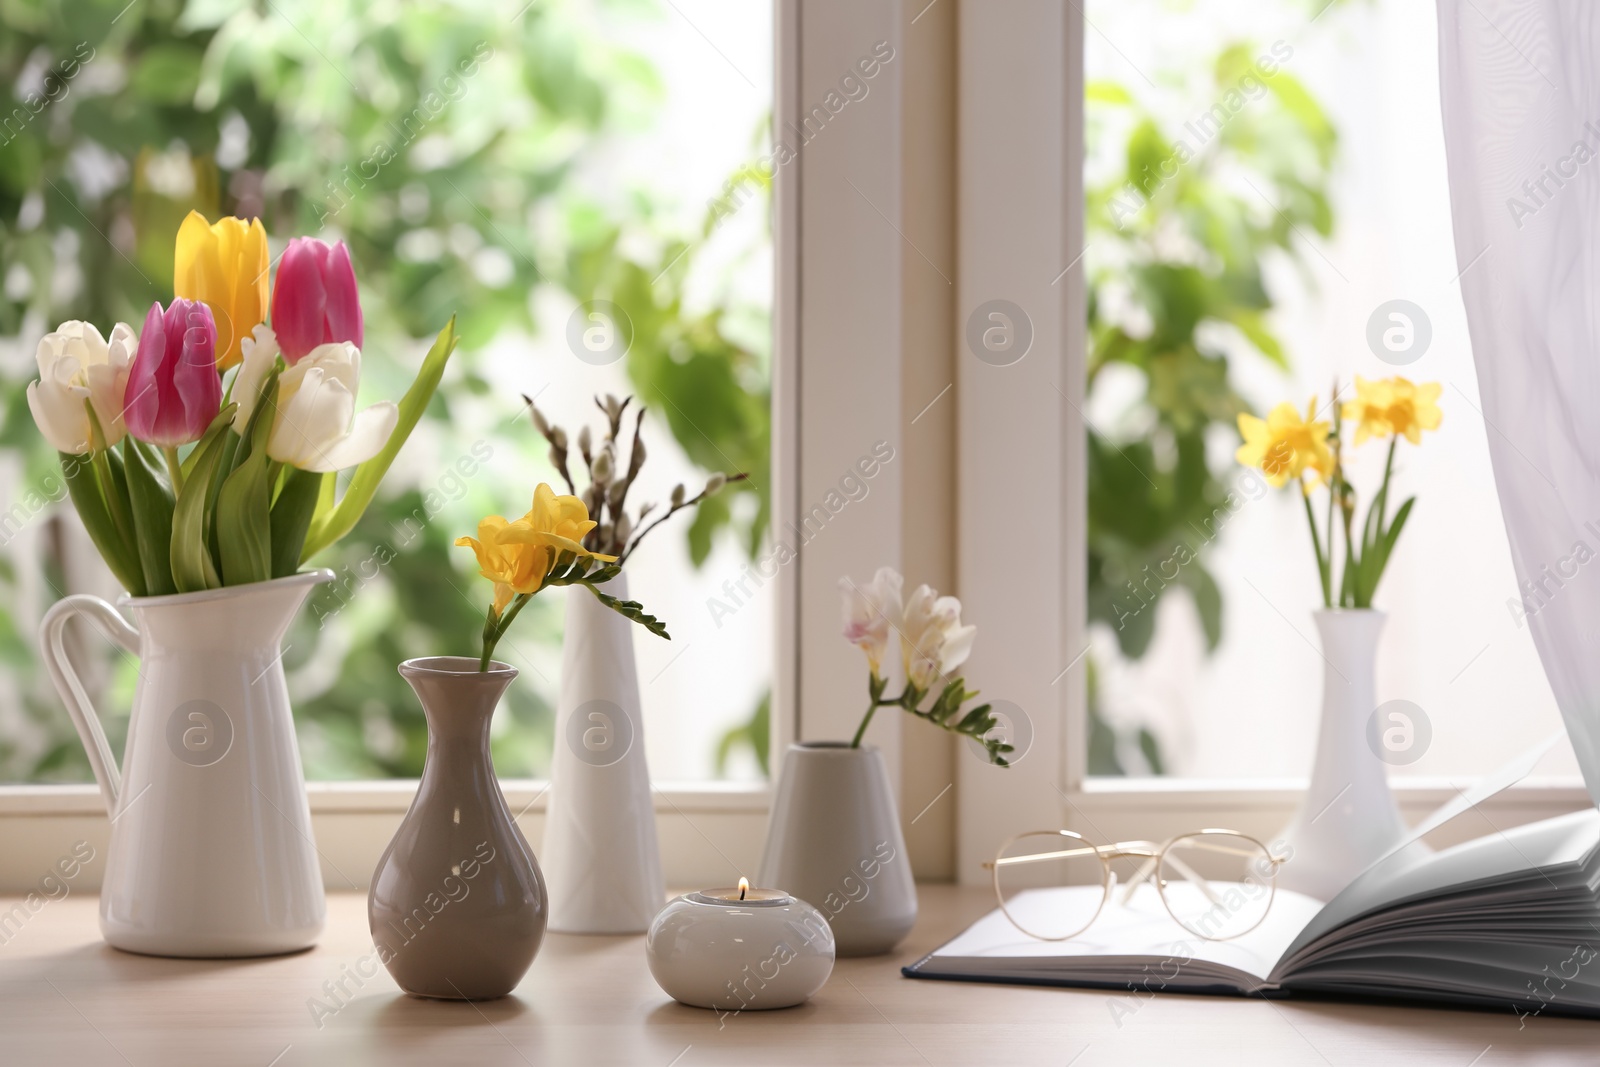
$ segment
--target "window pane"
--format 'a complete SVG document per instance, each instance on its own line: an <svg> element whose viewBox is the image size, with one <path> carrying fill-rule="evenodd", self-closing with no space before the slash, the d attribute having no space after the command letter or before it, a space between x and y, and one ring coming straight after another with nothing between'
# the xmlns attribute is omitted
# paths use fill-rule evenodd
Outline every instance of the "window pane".
<svg viewBox="0 0 1600 1067"><path fill-rule="evenodd" d="M1399 444L1390 515L1406 496L1419 498L1374 601L1388 616L1378 658L1378 701L1410 700L1428 720L1432 740L1392 766L1396 776L1485 772L1561 726L1526 624L1506 546L1459 290L1440 125L1433 7L1396 1L1281 0L1255 5L1096 2L1089 7L1086 176L1091 267L1089 572L1093 642L1091 773L1250 777L1304 775L1311 767L1325 670L1311 613L1323 600L1303 503L1294 489L1274 490L1234 461L1239 410L1264 414L1286 400L1302 413L1313 394L1325 420L1333 381L1353 399L1352 376L1442 383L1443 424L1417 447ZM1346 452L1362 518L1383 476L1385 444L1373 441ZM1427 348L1404 351L1404 337L1383 338L1391 300L1409 301L1432 331ZM1577 773L1566 747L1543 763L1541 773Z"/></svg>
<svg viewBox="0 0 1600 1067"><path fill-rule="evenodd" d="M671 644L635 629L649 758L657 780L762 776L774 592L753 587L730 601L766 531L769 454L771 261L768 174L760 169L771 107L772 24L768 6L723 0L562 0L523 7L430 1L378 7L356 0L292 0L237 13L197 3L179 21L140 6L14 28L0 64L0 322L6 414L0 441L0 781L90 781L87 760L37 659L35 629L48 605L70 591L119 595L65 498L57 458L35 431L25 400L37 338L66 318L139 324L151 302L172 299L173 235L184 214L261 216L275 257L296 234L349 242L366 318L361 406L403 394L430 339L455 312L464 338L442 388L355 533L314 561L339 577L314 595L287 638L285 660L308 778L417 776L426 738L420 707L394 667L408 656L476 653L490 589L456 539L486 514L521 515L537 481L562 486L520 398L532 395L553 423L602 429L595 395L632 395L649 410L641 433L650 458L629 501L666 500L678 481L696 493L711 471L748 471L750 480L656 530L631 566L631 595L670 625ZM493 751L502 776L540 776L548 770L564 607L558 591L536 598L496 653L522 670L496 718ZM85 626L74 650L120 753L136 675L135 664ZM600 324L589 313L608 305L621 311Z"/></svg>

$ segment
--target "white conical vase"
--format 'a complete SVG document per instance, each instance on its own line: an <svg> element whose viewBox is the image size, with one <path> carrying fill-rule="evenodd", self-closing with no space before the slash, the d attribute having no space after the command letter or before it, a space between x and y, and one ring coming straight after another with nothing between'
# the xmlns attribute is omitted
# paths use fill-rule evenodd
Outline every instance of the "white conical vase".
<svg viewBox="0 0 1600 1067"><path fill-rule="evenodd" d="M1322 713L1316 755L1308 792L1293 818L1273 845L1285 845L1293 851L1278 875L1278 886L1327 901L1377 859L1401 843L1406 831L1386 778L1386 766L1368 742L1368 723L1376 709L1375 672L1377 649L1385 615L1373 609L1318 610L1315 616L1325 662Z"/></svg>
<svg viewBox="0 0 1600 1067"><path fill-rule="evenodd" d="M644 744L641 709L632 640L634 624L602 605L589 591L572 586L567 593L562 674L556 720L549 801L542 850L550 908L549 929L565 933L610 934L644 933L666 900ZM627 600L626 576L620 576L602 587L609 594Z"/></svg>

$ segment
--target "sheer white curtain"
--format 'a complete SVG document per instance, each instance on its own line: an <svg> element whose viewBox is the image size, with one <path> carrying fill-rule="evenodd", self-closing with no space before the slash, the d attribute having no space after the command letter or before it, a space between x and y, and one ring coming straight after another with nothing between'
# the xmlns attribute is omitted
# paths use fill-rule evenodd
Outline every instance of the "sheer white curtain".
<svg viewBox="0 0 1600 1067"><path fill-rule="evenodd" d="M1443 114L1457 259L1496 481L1527 617L1592 797L1600 804L1600 4L1593 0L1438 0Z"/></svg>

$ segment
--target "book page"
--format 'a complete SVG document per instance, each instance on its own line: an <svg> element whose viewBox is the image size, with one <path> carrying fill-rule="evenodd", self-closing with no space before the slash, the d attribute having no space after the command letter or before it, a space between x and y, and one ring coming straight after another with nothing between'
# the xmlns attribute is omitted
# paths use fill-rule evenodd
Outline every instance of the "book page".
<svg viewBox="0 0 1600 1067"><path fill-rule="evenodd" d="M1539 878L1544 871L1553 876L1562 869L1577 870L1600 841L1600 811L1589 809L1496 833L1433 854L1417 840L1371 867L1339 894L1306 926L1285 955L1286 969L1274 977L1281 982L1292 968L1293 957L1322 937L1363 915L1404 902L1527 878ZM1465 906L1460 901L1442 905L1446 912Z"/></svg>
<svg viewBox="0 0 1600 1067"><path fill-rule="evenodd" d="M1067 941L1043 941L1025 935L997 908L933 954L935 963L963 956L975 963L962 969L979 976L985 972L975 961L1030 961L1029 971L1067 980L1075 976L1104 976L1106 963L1137 958L1139 962L1182 967L1194 960L1219 965L1264 981L1287 946L1322 907L1321 902L1289 891L1278 891L1262 925L1231 941L1207 941L1188 931L1171 917L1154 887L1140 886L1126 906L1108 902L1094 923L1083 933ZM1102 891L1098 885L1034 889L1019 894L1007 905L1023 924L1047 929L1054 914L1087 912ZM1194 892L1192 885L1169 884L1168 893ZM1136 974L1138 966L1119 968Z"/></svg>

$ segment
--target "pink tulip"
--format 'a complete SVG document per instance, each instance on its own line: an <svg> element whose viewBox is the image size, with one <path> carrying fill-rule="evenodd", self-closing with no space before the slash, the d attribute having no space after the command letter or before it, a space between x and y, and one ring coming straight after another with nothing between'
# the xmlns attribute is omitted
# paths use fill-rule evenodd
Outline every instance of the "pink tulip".
<svg viewBox="0 0 1600 1067"><path fill-rule="evenodd" d="M137 439L169 449L199 439L220 410L222 394L221 380L215 364L217 331L210 309L201 301L174 299L164 313L159 303L154 303L147 315L130 371L124 398L124 419L128 432Z"/></svg>
<svg viewBox="0 0 1600 1067"><path fill-rule="evenodd" d="M363 320L353 268L347 247L342 241L331 245L315 238L292 238L280 260L271 301L271 324L285 360L292 365L319 345L349 341L359 349L363 342Z"/></svg>

